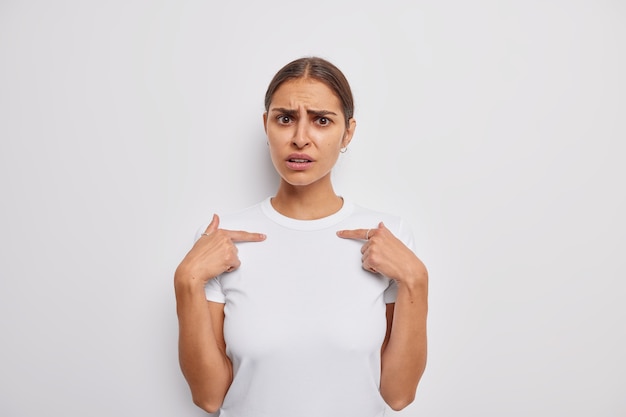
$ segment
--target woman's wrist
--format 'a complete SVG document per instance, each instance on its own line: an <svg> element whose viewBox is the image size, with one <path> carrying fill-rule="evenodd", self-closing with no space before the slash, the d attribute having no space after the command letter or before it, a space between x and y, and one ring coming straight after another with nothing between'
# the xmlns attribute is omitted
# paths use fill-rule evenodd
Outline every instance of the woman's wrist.
<svg viewBox="0 0 626 417"><path fill-rule="evenodd" d="M428 286L428 272L425 266L417 257L414 263L407 265L407 268L403 272L396 280L399 286L406 286L407 288L417 290L422 289L426 290Z"/></svg>
<svg viewBox="0 0 626 417"><path fill-rule="evenodd" d="M204 287L206 283L206 280L197 278L193 271L189 271L188 269L183 267L179 267L176 271L174 277L174 285L176 291L200 291L204 292Z"/></svg>

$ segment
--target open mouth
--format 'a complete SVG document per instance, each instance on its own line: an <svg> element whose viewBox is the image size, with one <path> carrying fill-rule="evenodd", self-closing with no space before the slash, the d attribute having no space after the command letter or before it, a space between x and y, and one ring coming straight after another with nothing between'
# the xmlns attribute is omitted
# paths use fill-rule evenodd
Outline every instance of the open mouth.
<svg viewBox="0 0 626 417"><path fill-rule="evenodd" d="M314 162L308 155L292 155L286 159L286 165L289 169L297 171L302 171L306 170L310 168Z"/></svg>

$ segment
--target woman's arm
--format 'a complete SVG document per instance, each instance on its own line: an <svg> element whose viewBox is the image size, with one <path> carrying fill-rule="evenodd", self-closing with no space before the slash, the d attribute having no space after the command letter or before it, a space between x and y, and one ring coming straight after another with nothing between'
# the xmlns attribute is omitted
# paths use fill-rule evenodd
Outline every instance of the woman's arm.
<svg viewBox="0 0 626 417"><path fill-rule="evenodd" d="M387 304L387 332L381 351L381 375L380 392L387 404L394 410L401 410L413 401L417 387L426 366L427 347L426 324L428 305L428 273L424 265L415 254L386 228L381 222L376 229L339 230L338 235L343 238L360 239L367 239L361 250L363 268L374 273L378 273L395 280L398 286L397 298L395 304Z"/></svg>
<svg viewBox="0 0 626 417"><path fill-rule="evenodd" d="M197 291L182 283L177 283L176 288L177 311L179 323L179 359L182 372L190 388L193 400L197 406L210 413L216 412L220 407L232 380L232 365L225 352L226 348L223 335L224 304L216 303L207 301L203 289Z"/></svg>
<svg viewBox="0 0 626 417"><path fill-rule="evenodd" d="M229 272L239 267L240 263L234 242L260 242L266 238L262 234L219 229L219 218L215 215L213 220L182 261L175 272L174 280L179 326L179 359L182 371L190 387L194 403L206 411L215 413L220 407L233 378L232 365L225 352L226 348L223 334L224 304L207 302L204 287L210 279L225 272Z"/></svg>
<svg viewBox="0 0 626 417"><path fill-rule="evenodd" d="M383 347L381 359L382 366L380 390L381 394L389 406L396 411L402 409L411 403L414 399L418 384L425 369L427 356L427 341L426 322L428 306L427 301L427 276L423 276L421 280L413 284L405 284L398 281L398 292L396 303L387 305L388 336Z"/></svg>

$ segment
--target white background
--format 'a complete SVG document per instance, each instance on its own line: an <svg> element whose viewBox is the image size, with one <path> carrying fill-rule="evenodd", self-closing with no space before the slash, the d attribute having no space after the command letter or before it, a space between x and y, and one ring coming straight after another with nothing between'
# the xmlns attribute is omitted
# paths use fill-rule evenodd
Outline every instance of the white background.
<svg viewBox="0 0 626 417"><path fill-rule="evenodd" d="M272 75L291 59L314 54L330 59L344 71L354 88L358 133L335 169L336 191L366 206L403 215L414 228L419 254L430 270L429 363L414 403L397 416L626 416L626 306L625 142L626 138L626 4L620 1L384 1L371 6L362 1L275 2L151 1L5 1L0 1L0 415L5 416L202 416L193 404L177 364L177 327L172 279L174 269L191 245L196 228L212 215L246 207L273 193L278 182L268 157L262 125L263 95Z"/></svg>

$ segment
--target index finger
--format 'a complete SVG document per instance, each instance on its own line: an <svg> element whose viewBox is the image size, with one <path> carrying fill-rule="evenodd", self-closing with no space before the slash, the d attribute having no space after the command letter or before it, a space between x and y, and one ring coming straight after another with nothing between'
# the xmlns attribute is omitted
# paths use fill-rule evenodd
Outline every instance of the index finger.
<svg viewBox="0 0 626 417"><path fill-rule="evenodd" d="M227 234L230 239L234 242L258 242L262 241L266 239L266 235L259 233L254 233L245 231L237 230L229 230L223 229Z"/></svg>
<svg viewBox="0 0 626 417"><path fill-rule="evenodd" d="M337 232L337 235L342 238L348 239L367 240L367 238L368 230L372 230L370 229L352 229L350 230L341 230Z"/></svg>

